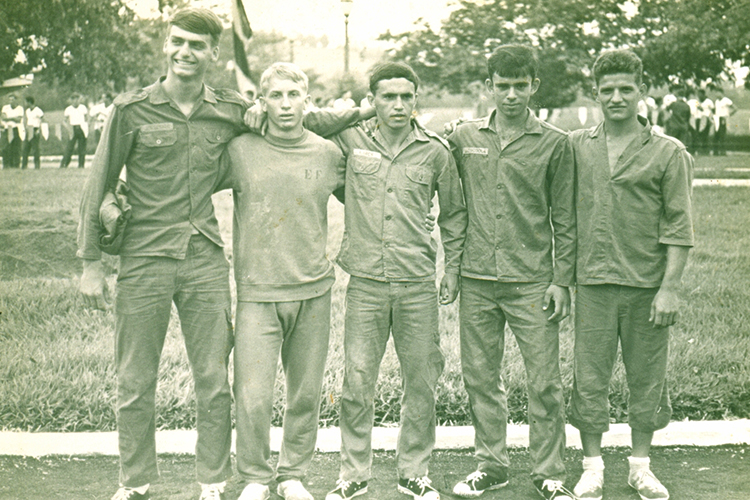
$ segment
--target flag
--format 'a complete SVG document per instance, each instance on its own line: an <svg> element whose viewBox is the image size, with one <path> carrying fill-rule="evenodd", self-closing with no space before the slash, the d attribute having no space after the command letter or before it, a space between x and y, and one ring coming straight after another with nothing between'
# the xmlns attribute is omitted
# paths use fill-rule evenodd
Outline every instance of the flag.
<svg viewBox="0 0 750 500"><path fill-rule="evenodd" d="M250 71L247 59L246 48L247 44L252 36L252 30L244 8L243 0L230 0L232 7L233 40L234 52L234 58L235 74L239 91L243 95L254 99L257 94L257 87L250 77Z"/></svg>

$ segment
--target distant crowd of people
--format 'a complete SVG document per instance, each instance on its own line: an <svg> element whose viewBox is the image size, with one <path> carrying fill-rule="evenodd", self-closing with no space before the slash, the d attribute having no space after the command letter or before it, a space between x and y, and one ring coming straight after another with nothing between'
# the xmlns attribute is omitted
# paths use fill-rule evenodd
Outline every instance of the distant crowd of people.
<svg viewBox="0 0 750 500"><path fill-rule="evenodd" d="M25 105L21 104L18 94L12 93L5 98L7 102L2 108L1 123L2 167L27 169L29 156L34 157L34 168L41 169L40 140L49 138L49 125L46 121L43 110L37 105L34 97L29 95L24 98ZM113 96L109 93L103 93L95 104L84 105L84 96L76 92L69 97L69 105L65 108L63 126L67 133L64 153L59 168L68 168L74 152L78 153L78 168L84 168L89 131L93 129L95 142L98 143L108 117L113 108Z"/></svg>
<svg viewBox="0 0 750 500"><path fill-rule="evenodd" d="M667 134L680 140L693 155L699 154L708 155L712 151L715 156L726 155L726 145L727 119L738 110L731 99L726 96L720 89L715 100L708 97L705 90L701 89L695 94L682 91L656 98L649 96L639 102L639 114L648 118L650 122Z"/></svg>

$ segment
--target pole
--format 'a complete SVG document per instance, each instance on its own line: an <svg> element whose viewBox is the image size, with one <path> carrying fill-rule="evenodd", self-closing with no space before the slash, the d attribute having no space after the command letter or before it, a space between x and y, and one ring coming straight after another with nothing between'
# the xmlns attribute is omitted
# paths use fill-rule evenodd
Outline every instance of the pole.
<svg viewBox="0 0 750 500"><path fill-rule="evenodd" d="M349 73L349 69L350 49L348 32L349 16L345 14L345 42L344 65L344 73L347 74Z"/></svg>

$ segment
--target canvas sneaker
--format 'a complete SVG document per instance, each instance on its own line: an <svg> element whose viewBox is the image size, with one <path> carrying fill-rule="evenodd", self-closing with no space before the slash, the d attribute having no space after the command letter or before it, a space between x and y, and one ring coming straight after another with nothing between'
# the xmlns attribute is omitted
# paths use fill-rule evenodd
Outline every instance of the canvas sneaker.
<svg viewBox="0 0 750 500"><path fill-rule="evenodd" d="M575 500L575 495L566 488L563 485L562 481L556 480L540 480L534 480L534 485L541 496L547 500Z"/></svg>
<svg viewBox="0 0 750 500"><path fill-rule="evenodd" d="M603 493L603 471L589 470L584 470L582 475L575 487L573 491L576 497L581 500L601 500Z"/></svg>
<svg viewBox="0 0 750 500"><path fill-rule="evenodd" d="M313 497L299 480L291 479L279 483L277 489L277 494L286 500L314 500Z"/></svg>
<svg viewBox="0 0 750 500"><path fill-rule="evenodd" d="M476 497L488 490L495 490L507 486L508 482L508 475L507 470L503 470L499 476L493 476L478 470L467 476L465 480L461 481L454 486L453 493L462 497Z"/></svg>
<svg viewBox="0 0 750 500"><path fill-rule="evenodd" d="M426 476L422 477L405 479L399 479L397 490L402 493L412 496L416 500L440 500L439 492L433 487L431 485L431 480Z"/></svg>
<svg viewBox="0 0 750 500"><path fill-rule="evenodd" d="M354 497L367 493L367 481L358 482L348 481L339 478L336 483L336 487L326 495L325 500L348 500Z"/></svg>
<svg viewBox="0 0 750 500"><path fill-rule="evenodd" d="M225 500L224 490L226 483L222 482L223 483L201 484L201 493L198 500Z"/></svg>
<svg viewBox="0 0 750 500"><path fill-rule="evenodd" d="M642 500L669 500L669 495L668 490L663 485L655 476L650 469L636 471L629 476L628 481L629 485L636 490Z"/></svg>
<svg viewBox="0 0 750 500"><path fill-rule="evenodd" d="M238 500L268 500L270 497L270 491L268 486L263 484L255 483L248 483L244 488Z"/></svg>
<svg viewBox="0 0 750 500"><path fill-rule="evenodd" d="M150 499L150 494L148 490L142 494L131 488L121 487L117 491L114 495L111 500L146 500Z"/></svg>

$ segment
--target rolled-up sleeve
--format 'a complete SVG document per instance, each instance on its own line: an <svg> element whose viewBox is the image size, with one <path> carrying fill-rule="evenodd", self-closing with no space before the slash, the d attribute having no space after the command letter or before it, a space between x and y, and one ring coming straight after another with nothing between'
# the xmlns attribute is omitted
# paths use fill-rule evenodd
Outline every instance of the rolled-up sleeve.
<svg viewBox="0 0 750 500"><path fill-rule="evenodd" d="M663 200L663 211L659 223L659 243L666 245L687 246L691 248L694 244L694 236L692 216L692 203L691 199L694 161L691 155L684 149L676 149L669 160L662 181L661 188Z"/></svg>

